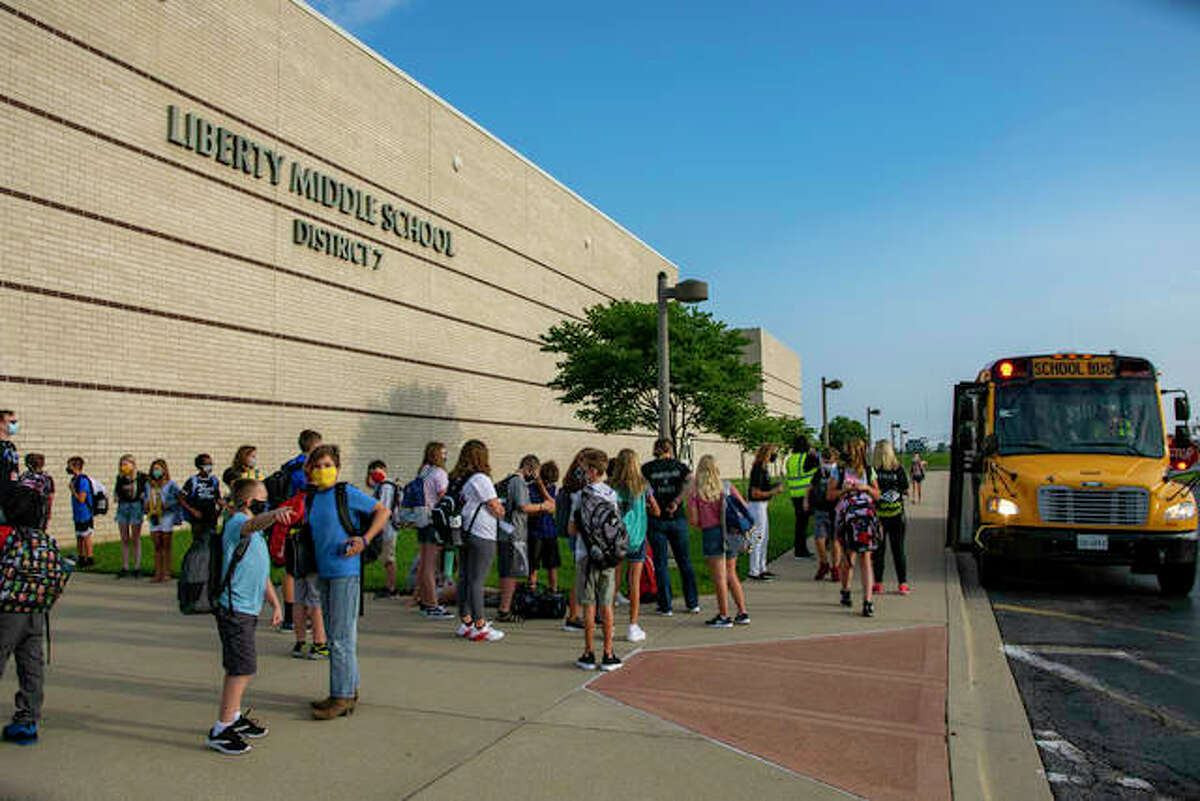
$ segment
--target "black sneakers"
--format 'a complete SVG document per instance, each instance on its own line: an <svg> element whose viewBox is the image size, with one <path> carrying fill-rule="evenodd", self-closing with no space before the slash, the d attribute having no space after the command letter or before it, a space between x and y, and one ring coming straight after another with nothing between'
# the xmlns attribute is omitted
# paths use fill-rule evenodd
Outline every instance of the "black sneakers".
<svg viewBox="0 0 1200 801"><path fill-rule="evenodd" d="M258 721L248 716L248 712L252 711L248 709L246 714L241 715L230 727L240 736L247 739L256 739L264 737L269 733L269 729Z"/></svg>
<svg viewBox="0 0 1200 801"><path fill-rule="evenodd" d="M845 607L852 607L851 592L848 590L841 590L840 604Z"/></svg>
<svg viewBox="0 0 1200 801"><path fill-rule="evenodd" d="M225 729L219 734L214 734L211 729L206 738L206 746L225 755L242 755L251 750L251 746L235 731L233 725Z"/></svg>
<svg viewBox="0 0 1200 801"><path fill-rule="evenodd" d="M290 652L292 657L298 659L305 659L308 657L306 643L297 641Z"/></svg>
<svg viewBox="0 0 1200 801"><path fill-rule="evenodd" d="M874 601L863 601L862 616L865 617L874 617Z"/></svg>
<svg viewBox="0 0 1200 801"><path fill-rule="evenodd" d="M733 628L734 622L727 616L718 614L705 622L705 625L712 628Z"/></svg>
<svg viewBox="0 0 1200 801"><path fill-rule="evenodd" d="M613 653L609 653L604 656L599 669L606 672L614 671L622 667L622 660Z"/></svg>
<svg viewBox="0 0 1200 801"><path fill-rule="evenodd" d="M733 619L733 623L737 625L749 625L751 621L750 616L745 612L741 612Z"/></svg>
<svg viewBox="0 0 1200 801"><path fill-rule="evenodd" d="M576 664L577 667L584 670L595 670L597 667L594 653L591 651L587 651L577 659Z"/></svg>

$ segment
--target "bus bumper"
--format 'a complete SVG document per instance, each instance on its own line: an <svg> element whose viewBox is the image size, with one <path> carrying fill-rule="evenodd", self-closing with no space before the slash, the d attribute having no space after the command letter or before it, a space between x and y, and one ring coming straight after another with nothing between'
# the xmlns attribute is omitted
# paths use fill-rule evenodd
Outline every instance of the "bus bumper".
<svg viewBox="0 0 1200 801"><path fill-rule="evenodd" d="M1193 563L1197 560L1197 530L1183 532L1137 531L1002 526L985 528L978 536L980 551L986 555L1008 560L1047 560L1079 563L1132 566L1139 572L1153 572L1162 565Z"/></svg>

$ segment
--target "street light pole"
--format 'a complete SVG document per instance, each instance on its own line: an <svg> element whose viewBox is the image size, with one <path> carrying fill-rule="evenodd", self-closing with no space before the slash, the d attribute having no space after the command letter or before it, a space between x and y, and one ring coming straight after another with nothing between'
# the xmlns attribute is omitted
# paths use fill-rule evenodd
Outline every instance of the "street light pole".
<svg viewBox="0 0 1200 801"><path fill-rule="evenodd" d="M872 443L871 438L871 417L879 415L882 410L868 406L866 410L867 445L869 449Z"/></svg>
<svg viewBox="0 0 1200 801"><path fill-rule="evenodd" d="M889 438L893 448L895 450L897 446L896 437L897 430L901 427L899 423L895 422L891 422L889 426Z"/></svg>
<svg viewBox="0 0 1200 801"><path fill-rule="evenodd" d="M708 287L706 283L698 280L685 280L672 287L667 284L667 272L660 272L657 277L657 304L658 322L657 326L658 344L658 434L660 439L671 439L670 410L670 364L669 355L668 300L673 299L683 303L697 303L708 299ZM677 451L677 443L673 443Z"/></svg>
<svg viewBox="0 0 1200 801"><path fill-rule="evenodd" d="M901 429L899 433L900 433L900 444L901 452L904 453L904 439L910 432L906 429Z"/></svg>
<svg viewBox="0 0 1200 801"><path fill-rule="evenodd" d="M821 381L822 434L822 441L825 448L829 448L830 442L827 413L827 405L826 390L839 390L843 386L841 381L837 379L827 381L823 375Z"/></svg>

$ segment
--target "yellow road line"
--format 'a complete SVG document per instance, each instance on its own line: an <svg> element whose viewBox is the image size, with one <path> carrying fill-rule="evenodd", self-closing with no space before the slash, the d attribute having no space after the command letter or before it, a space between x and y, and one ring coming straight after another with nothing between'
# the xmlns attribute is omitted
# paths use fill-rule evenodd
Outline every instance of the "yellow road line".
<svg viewBox="0 0 1200 801"><path fill-rule="evenodd" d="M1040 609L1017 604L1001 603L993 603L993 610L1033 615L1086 623L1112 628L1142 632L1186 642L1195 642L1196 638L1176 632L1114 622L1107 620L1053 610Z"/></svg>

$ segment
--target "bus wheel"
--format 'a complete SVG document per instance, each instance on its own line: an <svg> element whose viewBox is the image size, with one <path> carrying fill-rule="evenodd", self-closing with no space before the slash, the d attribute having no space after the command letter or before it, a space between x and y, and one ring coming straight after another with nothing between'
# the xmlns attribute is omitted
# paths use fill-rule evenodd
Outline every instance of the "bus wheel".
<svg viewBox="0 0 1200 801"><path fill-rule="evenodd" d="M976 552L976 561L980 584L986 589L993 589L1000 586L1003 573L1003 562L999 557L981 552Z"/></svg>
<svg viewBox="0 0 1200 801"><path fill-rule="evenodd" d="M1163 565L1158 572L1158 578L1161 594L1172 597L1183 597L1189 594L1194 585L1196 574L1196 562Z"/></svg>

